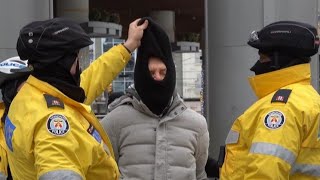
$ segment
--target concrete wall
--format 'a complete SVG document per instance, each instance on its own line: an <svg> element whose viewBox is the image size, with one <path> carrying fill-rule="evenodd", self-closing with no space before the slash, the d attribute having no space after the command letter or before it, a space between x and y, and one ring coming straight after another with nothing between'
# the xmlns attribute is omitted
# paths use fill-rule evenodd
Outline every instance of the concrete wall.
<svg viewBox="0 0 320 180"><path fill-rule="evenodd" d="M207 84L208 96L206 99L208 102L206 109L209 126L211 140L210 145L210 154L217 157L220 144L223 145L228 132L234 120L257 99L248 84L247 77L254 74L248 70L258 58L257 51L246 44L248 38L251 31L260 29L265 25L278 20L299 20L316 25L317 13L317 0L302 1L298 0L240 0L242 1L230 0L216 1L206 0L206 33L207 37L205 53L206 61L208 65L207 72ZM314 56L312 73L315 78L318 73L318 63ZM314 86L318 89L317 79L313 79Z"/></svg>
<svg viewBox="0 0 320 180"><path fill-rule="evenodd" d="M19 31L23 26L32 21L37 20L41 20L48 19L52 14L52 5L51 0L1 0L0 11L0 60L1 60L17 55L16 50L16 42L18 37Z"/></svg>

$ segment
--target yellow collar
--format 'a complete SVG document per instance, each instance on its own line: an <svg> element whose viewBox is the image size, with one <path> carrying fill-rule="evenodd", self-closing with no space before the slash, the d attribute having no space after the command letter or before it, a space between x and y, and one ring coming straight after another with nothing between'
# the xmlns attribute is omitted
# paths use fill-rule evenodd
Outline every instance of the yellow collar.
<svg viewBox="0 0 320 180"><path fill-rule="evenodd" d="M311 84L310 83L311 76L310 73L310 63L305 63L307 64L303 64L297 65L279 70L254 76L253 77L249 77L249 82L253 90L259 99L287 85L300 82L301 83Z"/></svg>
<svg viewBox="0 0 320 180"><path fill-rule="evenodd" d="M31 75L30 75L27 80L26 83L28 83L30 85L35 87L41 91L45 93L47 93L62 100L64 103L72 105L78 107L82 107L89 111L89 113L91 109L88 109L88 107L82 103L80 103L70 98L63 94L63 93L53 86L46 82L42 81Z"/></svg>

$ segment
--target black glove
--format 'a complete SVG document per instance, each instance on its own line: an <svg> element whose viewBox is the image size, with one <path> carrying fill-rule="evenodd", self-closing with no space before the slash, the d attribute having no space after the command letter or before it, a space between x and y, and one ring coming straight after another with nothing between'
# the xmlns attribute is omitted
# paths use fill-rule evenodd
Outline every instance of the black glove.
<svg viewBox="0 0 320 180"><path fill-rule="evenodd" d="M214 159L209 156L207 160L206 167L205 165L205 170L207 174L208 177L211 178L219 178L219 166L217 160Z"/></svg>

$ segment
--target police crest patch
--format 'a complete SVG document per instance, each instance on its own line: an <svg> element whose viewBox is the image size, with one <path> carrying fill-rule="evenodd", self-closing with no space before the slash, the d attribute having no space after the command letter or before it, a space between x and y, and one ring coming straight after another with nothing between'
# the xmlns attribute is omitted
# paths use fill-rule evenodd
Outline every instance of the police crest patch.
<svg viewBox="0 0 320 180"><path fill-rule="evenodd" d="M280 111L274 110L276 111L272 111L267 114L264 119L264 125L269 129L277 129L281 127L285 122L285 118L284 114Z"/></svg>
<svg viewBox="0 0 320 180"><path fill-rule="evenodd" d="M47 128L49 132L53 135L58 136L62 136L66 134L69 131L70 127L68 121L66 117L60 114L54 114L50 116L47 121Z"/></svg>

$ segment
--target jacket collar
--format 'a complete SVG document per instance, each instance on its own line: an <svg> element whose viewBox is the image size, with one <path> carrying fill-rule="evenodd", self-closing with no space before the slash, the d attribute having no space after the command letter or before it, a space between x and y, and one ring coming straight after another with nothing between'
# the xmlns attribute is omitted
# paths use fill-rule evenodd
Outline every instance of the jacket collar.
<svg viewBox="0 0 320 180"><path fill-rule="evenodd" d="M159 118L163 121L168 119L172 119L180 114L187 109L187 108L180 96L176 93L172 100L171 104L167 107L169 108L165 115L161 116L159 116L151 112L147 106L142 102L136 91L134 87L130 87L126 90L126 94L116 100L107 107L111 111L117 107L123 104L132 104L133 107L137 110L152 117Z"/></svg>
<svg viewBox="0 0 320 180"><path fill-rule="evenodd" d="M166 114L159 116L151 112L145 104L140 100L139 100L135 97L133 97L133 102L132 100L133 107L139 111L152 117L158 118L161 119L161 123L173 119L177 116L179 115L187 109L186 105L183 102L183 101L177 93L173 98L171 104L167 107L169 108Z"/></svg>
<svg viewBox="0 0 320 180"><path fill-rule="evenodd" d="M310 84L311 75L310 74L310 65L311 64L307 63L305 64L301 64L271 72L258 75L251 77L249 77L249 82L251 86L251 87L259 99L281 88L290 84L297 83L301 83Z"/></svg>
<svg viewBox="0 0 320 180"><path fill-rule="evenodd" d="M26 82L27 83L32 86L33 86L41 92L49 94L62 100L64 103L72 105L78 107L82 107L86 109L89 113L91 110L91 108L70 98L63 94L63 93L53 86L46 82L42 81L31 75L30 75Z"/></svg>

